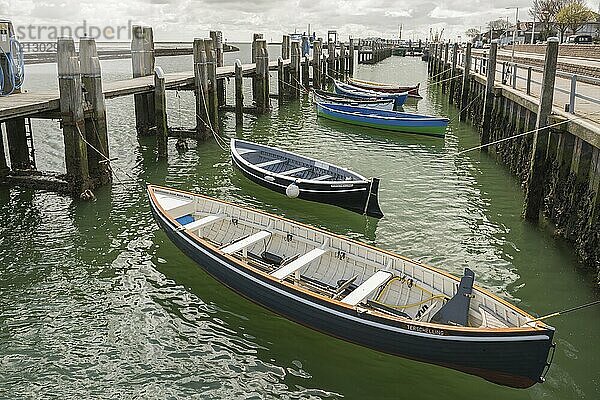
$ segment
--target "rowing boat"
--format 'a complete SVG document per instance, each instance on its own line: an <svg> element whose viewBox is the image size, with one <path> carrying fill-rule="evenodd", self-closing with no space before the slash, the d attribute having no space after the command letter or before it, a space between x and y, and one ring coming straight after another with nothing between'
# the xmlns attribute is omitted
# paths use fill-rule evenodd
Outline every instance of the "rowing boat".
<svg viewBox="0 0 600 400"><path fill-rule="evenodd" d="M395 107L401 107L405 102L408 96L408 92L400 93L384 93L366 90L362 89L343 83L343 82L334 80L334 89L336 93L349 97L354 98L371 98L375 97L378 98L393 99Z"/></svg>
<svg viewBox="0 0 600 400"><path fill-rule="evenodd" d="M460 279L440 270L378 248L280 217L201 195L149 185L147 189L153 214L158 224L178 247L217 280L252 301L293 321L325 333L381 352L443 366L475 375L502 385L523 388L542 382L550 364L547 360L553 345L554 329L515 306L474 284L475 274L468 268Z"/></svg>
<svg viewBox="0 0 600 400"><path fill-rule="evenodd" d="M248 178L254 182L271 190L293 197L316 202L334 205L361 214L377 218L384 217L378 203L379 178L368 179L356 173L332 164L273 147L236 139L231 139L230 148L233 164Z"/></svg>
<svg viewBox="0 0 600 400"><path fill-rule="evenodd" d="M355 98L321 90L313 90L314 98L316 102L323 103L343 105L347 105L380 109L385 110L394 110L394 99L379 98L375 97L371 98Z"/></svg>
<svg viewBox="0 0 600 400"><path fill-rule="evenodd" d="M400 86L376 82L372 82L358 79L354 78L349 78L349 84L358 88L363 89L369 90L377 92L388 93L404 92L408 92L409 97L422 98L419 93L420 83L412 86Z"/></svg>
<svg viewBox="0 0 600 400"><path fill-rule="evenodd" d="M445 137L445 132L450 120L446 118L394 111L389 111L341 105L316 103L317 110L317 114L322 117L340 122L379 129L441 137Z"/></svg>

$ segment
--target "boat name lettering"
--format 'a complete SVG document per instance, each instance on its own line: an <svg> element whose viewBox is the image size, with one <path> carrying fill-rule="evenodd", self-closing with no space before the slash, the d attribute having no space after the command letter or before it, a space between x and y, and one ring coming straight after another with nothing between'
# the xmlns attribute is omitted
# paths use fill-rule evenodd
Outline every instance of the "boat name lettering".
<svg viewBox="0 0 600 400"><path fill-rule="evenodd" d="M286 240L287 242L291 242L293 239L293 235L289 233L286 236Z"/></svg>
<svg viewBox="0 0 600 400"><path fill-rule="evenodd" d="M274 177L269 175L265 175L264 178L266 180L271 182L275 181L275 178Z"/></svg>
<svg viewBox="0 0 600 400"><path fill-rule="evenodd" d="M338 184L332 184L331 187L334 188L348 188L353 187L353 184L351 183L342 183Z"/></svg>
<svg viewBox="0 0 600 400"><path fill-rule="evenodd" d="M239 222L237 218L233 218L231 221L234 226L237 226Z"/></svg>
<svg viewBox="0 0 600 400"><path fill-rule="evenodd" d="M337 251L336 254L336 258L340 260L344 260L346 256L346 253L342 251Z"/></svg>
<svg viewBox="0 0 600 400"><path fill-rule="evenodd" d="M407 329L413 331L421 333L425 333L429 334L445 336L445 331L441 329L432 328L419 326L411 325L407 325Z"/></svg>

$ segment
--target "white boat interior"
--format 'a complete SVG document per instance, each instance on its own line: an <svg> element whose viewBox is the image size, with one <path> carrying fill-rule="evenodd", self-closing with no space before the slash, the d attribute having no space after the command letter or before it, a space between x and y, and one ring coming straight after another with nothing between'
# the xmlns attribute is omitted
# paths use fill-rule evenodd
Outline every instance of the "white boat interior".
<svg viewBox="0 0 600 400"><path fill-rule="evenodd" d="M342 302L363 312L383 314L387 317L430 322L436 314L455 299L464 307L466 326L477 328L507 328L527 326L531 316L483 290L474 286L469 294L459 293L459 279L432 268L396 255L297 223L209 198L162 188L150 187L158 204L164 212L177 221L180 230L188 231L192 236L205 240L222 251L280 281L285 281L336 301ZM450 321L433 320L448 325L458 325ZM463 302L468 297L470 301Z"/></svg>
<svg viewBox="0 0 600 400"><path fill-rule="evenodd" d="M340 167L307 157L305 157L279 149L254 143L235 139L231 139L231 151L251 165L255 167L271 173L291 178L298 179L329 182L333 181L354 182L359 181L363 182L367 180L360 175Z"/></svg>

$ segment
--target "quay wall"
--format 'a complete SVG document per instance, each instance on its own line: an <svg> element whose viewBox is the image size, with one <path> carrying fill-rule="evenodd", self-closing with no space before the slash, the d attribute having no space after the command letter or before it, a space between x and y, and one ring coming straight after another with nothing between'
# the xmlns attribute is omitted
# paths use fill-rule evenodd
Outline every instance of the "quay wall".
<svg viewBox="0 0 600 400"><path fill-rule="evenodd" d="M583 266L597 274L597 282L600 282L600 203L598 196L600 189L600 125L580 118L549 129L548 142L543 170L541 216L551 223L555 235L571 243ZM486 77L473 71L469 74L467 91L463 92L464 69L459 66L453 68L451 63L439 56L443 53L432 49L433 58L429 64L429 73L434 81L446 81L439 84L452 102L459 110L464 103L469 105L465 114L468 121L479 130L481 142L492 143L503 139L507 140L489 147L487 151L509 169L521 181L523 189L527 192L531 170L535 136L528 134L515 138L509 138L535 129L538 114L539 100L498 82L494 84L489 129L485 136L482 129L485 117ZM548 120L549 126L565 121L575 116L555 108ZM447 80L453 76L457 77L451 86ZM436 71L448 71L436 77ZM468 97L465 102L462 98L464 92Z"/></svg>

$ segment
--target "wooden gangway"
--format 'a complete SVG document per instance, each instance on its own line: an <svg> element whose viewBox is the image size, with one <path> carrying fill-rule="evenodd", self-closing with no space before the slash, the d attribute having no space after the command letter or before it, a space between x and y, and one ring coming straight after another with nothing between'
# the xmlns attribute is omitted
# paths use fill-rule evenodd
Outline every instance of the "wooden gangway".
<svg viewBox="0 0 600 400"><path fill-rule="evenodd" d="M53 117L60 108L60 98L58 90L43 92L26 92L0 98L0 121L21 117ZM106 99L131 95L151 93L155 90L154 75L140 77L104 83L103 93ZM166 90L193 90L195 77L193 71L169 73L164 74ZM235 74L235 66L217 67L217 79L233 78ZM256 74L256 63L242 64L242 75L248 77ZM275 72L278 68L278 60L269 61L269 70ZM284 59L282 64L287 68L291 63L291 59Z"/></svg>

